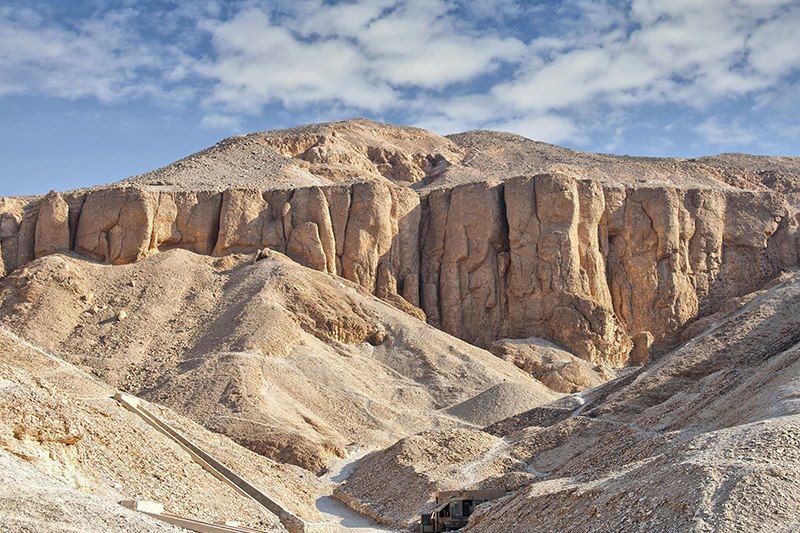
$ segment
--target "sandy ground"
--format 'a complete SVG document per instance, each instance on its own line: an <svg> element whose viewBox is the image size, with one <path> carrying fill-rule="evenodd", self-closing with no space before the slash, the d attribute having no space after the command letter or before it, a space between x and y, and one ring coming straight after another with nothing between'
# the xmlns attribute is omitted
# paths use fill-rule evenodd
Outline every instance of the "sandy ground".
<svg viewBox="0 0 800 533"><path fill-rule="evenodd" d="M37 470L24 460L13 456L4 450L0 451L0 527L3 531L19 533L59 533L63 532L80 533L101 533L109 531L138 533L153 532L176 532L183 531L136 512L123 508L109 499L85 493Z"/></svg>
<svg viewBox="0 0 800 533"><path fill-rule="evenodd" d="M379 525L371 518L356 511L349 507L345 503L331 495L321 495L316 502L316 506L326 519L338 523L342 531L348 533L368 533L391 532L399 530ZM329 471L321 478L326 482L336 485L345 482L352 472L355 463L365 456L370 450L357 450L348 454L348 456L337 461L329 466Z"/></svg>

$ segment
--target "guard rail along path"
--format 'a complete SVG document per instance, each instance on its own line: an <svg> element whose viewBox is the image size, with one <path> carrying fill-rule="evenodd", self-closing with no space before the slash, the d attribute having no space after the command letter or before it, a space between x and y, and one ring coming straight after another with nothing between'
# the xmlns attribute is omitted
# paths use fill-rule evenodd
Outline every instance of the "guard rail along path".
<svg viewBox="0 0 800 533"><path fill-rule="evenodd" d="M338 525L332 522L309 522L300 518L288 510L186 438L186 437L141 405L138 398L118 391L113 397L128 410L138 415L147 423L173 440L187 452L192 458L196 462L207 471L242 495L253 499L278 517L285 528L291 533L332 533L340 530Z"/></svg>

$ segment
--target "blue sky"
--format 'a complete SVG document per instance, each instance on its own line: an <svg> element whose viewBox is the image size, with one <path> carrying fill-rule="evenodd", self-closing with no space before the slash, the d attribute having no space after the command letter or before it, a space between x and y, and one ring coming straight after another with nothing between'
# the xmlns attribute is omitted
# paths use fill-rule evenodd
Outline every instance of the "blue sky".
<svg viewBox="0 0 800 533"><path fill-rule="evenodd" d="M420 126L443 134L479 128L500 129L582 150L628 154L691 156L731 151L800 156L800 0L669 0L530 2L511 0L377 0L346 2L174 1L82 0L58 1L4 0L0 5L0 195L37 194L116 180L166 164L232 134L362 116L390 122Z"/></svg>

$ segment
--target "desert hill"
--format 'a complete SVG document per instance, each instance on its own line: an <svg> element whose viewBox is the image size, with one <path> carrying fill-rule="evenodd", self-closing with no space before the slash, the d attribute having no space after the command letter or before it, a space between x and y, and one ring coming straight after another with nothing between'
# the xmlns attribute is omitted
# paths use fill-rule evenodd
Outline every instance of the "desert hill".
<svg viewBox="0 0 800 533"><path fill-rule="evenodd" d="M0 340L9 360L2 363L1 407L23 426L6 425L0 447L2 475L25 485L27 493L0 493L0 504L16 511L8 527L45 527L50 521L42 504L62 498L87 511L67 516L68 527L157 530L147 516L114 510L122 497L157 499L175 511L213 522L236 514L244 525L275 531L285 527L275 514L236 498L214 499L216 485L110 398L116 390L134 393L165 418L236 466L257 471L254 481L308 523L337 518L321 513L329 493L382 524L405 528L430 504L433 491L468 487L509 489L509 496L482 507L468 527L476 531L586 530L790 530L798 524L797 419L797 270L800 265L800 158L729 154L693 159L649 158L583 153L499 132L475 131L443 137L424 130L356 120L236 136L158 170L95 188L0 200ZM141 468L148 460L142 442L156 446L160 476ZM131 455L117 453L104 434L118 435ZM194 501L184 497L187 486L202 486ZM61 483L53 490L42 487L52 477ZM131 478L115 489L114 476Z"/></svg>
<svg viewBox="0 0 800 533"><path fill-rule="evenodd" d="M178 530L118 506L119 500L138 499L158 501L170 512L211 522L236 520L251 527L274 531L285 531L277 517L252 501L239 495L198 466L181 448L114 401L112 387L3 329L0 333L0 343L4 356L0 369L0 457L4 492L0 498L4 505L0 523L4 530L58 531L64 529L103 531L132 529L142 531ZM322 516L314 506L314 496L326 489L315 483L315 478L301 469L271 461L158 406L152 406L164 417L231 466L247 471L248 476L301 517L311 521L322 521ZM24 497L11 491L15 482Z"/></svg>
<svg viewBox="0 0 800 533"><path fill-rule="evenodd" d="M274 249L304 265L348 279L415 315L424 312L430 324L480 347L502 338L540 337L553 341L586 360L624 367L634 346L639 361L673 343L677 331L696 317L715 312L726 300L747 294L798 262L796 183L797 158L757 158L731 155L699 160L635 158L579 153L506 134L473 132L443 138L420 130L358 120L235 137L158 171L95 190L51 194L41 199L3 199L0 245L6 271L49 253L74 251L89 258L117 264L132 263L158 251L179 248L214 256ZM257 165L253 157L280 163ZM317 181L292 178L304 172ZM243 169L261 173L251 180Z"/></svg>
<svg viewBox="0 0 800 533"><path fill-rule="evenodd" d="M800 510L800 382L800 281L794 272L754 295L746 305L719 317L694 339L635 374L479 430L464 428L432 431L407 438L362 460L340 491L340 496L385 522L401 527L413 522L426 503L424 496L434 491L466 488L504 488L515 491L482 510L467 531L788 531L797 527Z"/></svg>
<svg viewBox="0 0 800 533"><path fill-rule="evenodd" d="M118 388L172 408L264 455L320 472L335 457L344 457L348 447L381 448L418 429L453 425L452 416L437 412L471 397L500 382L540 391L538 396L517 400L515 414L555 398L555 394L524 372L485 351L451 337L375 298L357 285L298 265L275 252L254 261L252 256L228 256L218 259L175 249L129 265L114 267L58 255L44 257L7 276L1 283L3 322L25 337Z"/></svg>

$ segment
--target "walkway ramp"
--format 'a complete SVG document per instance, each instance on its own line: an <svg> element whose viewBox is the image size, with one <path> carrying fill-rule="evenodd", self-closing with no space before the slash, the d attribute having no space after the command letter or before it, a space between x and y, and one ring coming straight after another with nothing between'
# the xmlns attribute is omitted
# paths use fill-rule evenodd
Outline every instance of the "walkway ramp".
<svg viewBox="0 0 800 533"><path fill-rule="evenodd" d="M141 417L144 421L174 441L189 454L191 458L212 475L228 485L242 496L253 499L278 517L285 528L291 533L333 533L339 531L338 525L332 522L309 522L302 519L268 496L206 452L178 431L142 405L139 398L118 391L113 397L127 409Z"/></svg>

